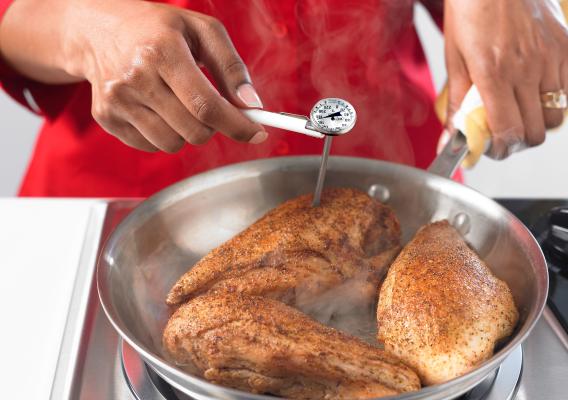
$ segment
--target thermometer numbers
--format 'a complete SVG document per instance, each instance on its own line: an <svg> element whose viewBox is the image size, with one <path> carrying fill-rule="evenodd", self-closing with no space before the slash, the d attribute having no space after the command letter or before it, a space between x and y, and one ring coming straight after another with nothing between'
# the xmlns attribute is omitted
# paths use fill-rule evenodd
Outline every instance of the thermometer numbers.
<svg viewBox="0 0 568 400"><path fill-rule="evenodd" d="M342 134L347 132L353 128L356 118L356 114L353 106L345 100L334 98L327 98L319 101L313 108L311 112L311 121L317 130L329 134Z"/></svg>

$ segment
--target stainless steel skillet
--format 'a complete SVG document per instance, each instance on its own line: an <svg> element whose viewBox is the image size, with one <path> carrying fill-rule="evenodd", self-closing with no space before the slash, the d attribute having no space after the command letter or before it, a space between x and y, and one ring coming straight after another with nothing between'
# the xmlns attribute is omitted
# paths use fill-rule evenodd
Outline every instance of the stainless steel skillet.
<svg viewBox="0 0 568 400"><path fill-rule="evenodd" d="M214 385L184 372L166 361L161 354L161 331L168 317L168 309L164 302L166 294L178 277L212 248L220 244L253 222L265 212L287 199L312 191L318 172L320 157L286 157L247 162L213 170L177 183L145 201L124 220L106 243L97 268L97 281L101 303L109 319L120 334L159 374L182 391L198 399L270 399L274 397L254 395ZM514 335L492 358L466 375L443 384L429 387L417 392L395 397L399 399L453 399L476 385L499 366L525 339L540 315L546 300L548 277L544 259L537 243L521 222L495 202L475 191L448 179L413 168L374 160L333 156L329 161L326 185L355 187L378 195L395 209L401 221L405 242L422 224L445 218L459 225L465 237L498 276L509 284L520 312L520 323Z"/></svg>

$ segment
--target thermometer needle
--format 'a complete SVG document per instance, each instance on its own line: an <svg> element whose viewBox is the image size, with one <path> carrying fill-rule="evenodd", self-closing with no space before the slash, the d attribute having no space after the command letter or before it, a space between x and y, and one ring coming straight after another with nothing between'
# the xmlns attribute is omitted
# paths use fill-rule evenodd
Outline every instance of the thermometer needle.
<svg viewBox="0 0 568 400"><path fill-rule="evenodd" d="M314 194L312 205L315 207L320 205L321 196L324 184L326 173L328 159L332 142L333 136L326 136L325 138L323 151L316 187Z"/></svg>
<svg viewBox="0 0 568 400"><path fill-rule="evenodd" d="M335 117L339 117L341 116L341 112L336 112L334 113L333 113L323 117L323 118L327 118L331 117L333 119Z"/></svg>

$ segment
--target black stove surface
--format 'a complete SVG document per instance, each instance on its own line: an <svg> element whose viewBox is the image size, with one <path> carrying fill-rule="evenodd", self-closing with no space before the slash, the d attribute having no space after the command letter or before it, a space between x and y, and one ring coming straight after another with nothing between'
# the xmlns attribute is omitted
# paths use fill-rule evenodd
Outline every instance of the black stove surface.
<svg viewBox="0 0 568 400"><path fill-rule="evenodd" d="M518 217L531 231L541 246L547 262L549 271L549 294L547 303L565 330L568 332L568 200L554 199L495 199L502 205Z"/></svg>

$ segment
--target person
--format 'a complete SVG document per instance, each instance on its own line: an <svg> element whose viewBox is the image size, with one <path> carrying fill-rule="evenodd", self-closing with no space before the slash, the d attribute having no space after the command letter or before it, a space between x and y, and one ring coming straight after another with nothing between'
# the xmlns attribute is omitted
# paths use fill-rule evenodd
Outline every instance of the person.
<svg viewBox="0 0 568 400"><path fill-rule="evenodd" d="M359 116L355 130L334 142L332 154L378 158L424 168L432 161L442 127L434 114L433 101L435 96L425 58L412 22L413 0L247 0L171 0L160 2L133 0L0 0L0 81L4 91L45 118L19 194L25 196L147 196L180 179L221 165L263 157L321 153L322 141L292 133L269 130L247 119L239 108L256 107L305 115L320 97L342 97L354 104ZM502 159L521 143L532 147L545 141L545 129L560 125L563 118L562 96L568 85L568 31L558 14L558 0L424 0L437 20L443 19L449 87L449 113L454 112L472 83L480 89L493 137L490 156Z"/></svg>

